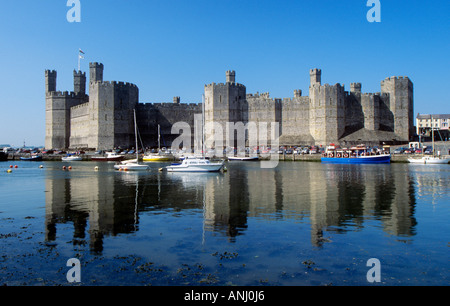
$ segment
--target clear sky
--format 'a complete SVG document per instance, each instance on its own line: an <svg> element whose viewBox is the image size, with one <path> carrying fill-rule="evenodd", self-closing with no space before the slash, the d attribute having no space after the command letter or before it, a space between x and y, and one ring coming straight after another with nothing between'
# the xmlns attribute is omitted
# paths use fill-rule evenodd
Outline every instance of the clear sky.
<svg viewBox="0 0 450 306"><path fill-rule="evenodd" d="M414 83L415 113L450 113L450 0L381 0L381 23L369 23L365 17L370 8L366 6L367 0L273 0L269 1L257 0L81 0L81 22L68 23L66 0L2 0L0 8L0 112L0 143L8 143L15 146L44 144L45 124L44 69L54 69L58 71L57 90L73 91L73 70L77 68L78 49L85 51L85 58L81 63L81 70L88 72L88 62L100 62L105 65L104 80L132 82L140 88L140 102L171 102L174 96L180 96L182 103L200 102L204 84L215 82L225 82L225 70L236 70L236 82L246 85L247 93L270 92L270 96L276 98L293 97L293 89L300 89L308 96L309 68L322 68L322 83L342 83L348 91L351 82L362 82L362 92L380 92L380 80L390 76L409 76Z"/></svg>

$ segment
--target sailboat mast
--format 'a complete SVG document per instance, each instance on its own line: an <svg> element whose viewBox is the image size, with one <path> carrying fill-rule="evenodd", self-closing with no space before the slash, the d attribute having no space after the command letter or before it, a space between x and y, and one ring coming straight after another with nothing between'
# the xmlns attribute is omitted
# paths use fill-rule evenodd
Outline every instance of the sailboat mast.
<svg viewBox="0 0 450 306"><path fill-rule="evenodd" d="M137 128L136 113L135 109L133 110L134 114L134 118L135 134L135 145L136 157L137 161L136 159L137 164L139 162L138 155L138 149L137 132Z"/></svg>
<svg viewBox="0 0 450 306"><path fill-rule="evenodd" d="M431 120L432 136L432 148L433 158L435 155L434 139L434 127L433 118L431 115Z"/></svg>
<svg viewBox="0 0 450 306"><path fill-rule="evenodd" d="M205 155L205 98L203 93L202 95L202 156L204 159Z"/></svg>
<svg viewBox="0 0 450 306"><path fill-rule="evenodd" d="M158 154L160 150L160 126L158 123Z"/></svg>

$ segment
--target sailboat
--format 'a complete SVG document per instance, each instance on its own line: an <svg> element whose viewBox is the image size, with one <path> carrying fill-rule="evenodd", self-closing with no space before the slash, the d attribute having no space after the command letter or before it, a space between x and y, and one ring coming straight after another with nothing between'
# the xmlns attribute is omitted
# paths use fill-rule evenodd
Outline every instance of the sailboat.
<svg viewBox="0 0 450 306"><path fill-rule="evenodd" d="M445 158L441 156L436 156L435 154L434 139L434 134L433 119L431 116L432 134L432 150L433 156L423 156L420 158L408 158L409 163L420 164L448 164L450 160L449 158Z"/></svg>
<svg viewBox="0 0 450 306"><path fill-rule="evenodd" d="M158 123L158 152L156 153L151 153L143 156L143 161L159 162L162 161L170 161L174 159L174 156L170 153L161 151L160 142L160 126Z"/></svg>
<svg viewBox="0 0 450 306"><path fill-rule="evenodd" d="M205 141L204 136L205 138L204 128L205 124L204 111L205 104L204 97L203 95L202 108L202 141L202 157L187 157L180 163L173 164L164 168L169 172L219 172L224 166L224 161L216 162L212 162L205 158Z"/></svg>
<svg viewBox="0 0 450 306"><path fill-rule="evenodd" d="M136 154L136 159L134 160L124 161L118 164L114 165L114 169L118 170L131 171L137 171L148 170L150 166L143 164L139 163L138 149L137 130L136 112L133 109L134 113L134 117L135 133Z"/></svg>

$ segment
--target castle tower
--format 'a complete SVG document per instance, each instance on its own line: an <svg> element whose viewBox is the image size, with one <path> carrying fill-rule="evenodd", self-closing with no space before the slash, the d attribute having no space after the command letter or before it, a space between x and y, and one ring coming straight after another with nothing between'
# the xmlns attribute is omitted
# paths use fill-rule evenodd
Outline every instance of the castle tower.
<svg viewBox="0 0 450 306"><path fill-rule="evenodd" d="M235 82L235 71L226 71L226 83L213 83L205 86L205 111L206 143L213 143L214 139L216 147L226 146L231 132L227 130L227 125L238 122L247 123L248 119L248 107L246 99L246 87L243 85ZM237 140L235 136L233 140ZM219 136L224 138L218 138Z"/></svg>
<svg viewBox="0 0 450 306"><path fill-rule="evenodd" d="M45 70L45 92L52 92L56 91L56 87L57 73L55 70Z"/></svg>
<svg viewBox="0 0 450 306"><path fill-rule="evenodd" d="M315 140L315 144L328 145L329 143L338 142L339 138L344 134L345 128L345 94L344 87L339 84L331 85L327 84L321 85L321 69L311 69L310 72L311 82L309 90L310 94L309 115L310 129L310 133Z"/></svg>
<svg viewBox="0 0 450 306"><path fill-rule="evenodd" d="M73 72L74 80L74 90L75 94L79 94L84 95L86 94L86 74L85 72L77 71L74 70Z"/></svg>
<svg viewBox="0 0 450 306"><path fill-rule="evenodd" d="M234 70L230 71L231 70L227 71L226 72L226 83L235 83L235 77L236 75Z"/></svg>
<svg viewBox="0 0 450 306"><path fill-rule="evenodd" d="M351 83L350 86L350 92L353 93L361 93L361 89L362 87L361 83Z"/></svg>
<svg viewBox="0 0 450 306"><path fill-rule="evenodd" d="M400 139L396 140L405 141L409 141L414 134L414 121L413 98L413 84L408 77L391 77L381 81L381 93L389 93L389 108L393 115L394 123L394 132Z"/></svg>
<svg viewBox="0 0 450 306"><path fill-rule="evenodd" d="M310 70L310 86L314 85L315 84L321 85L321 69L320 69L315 68Z"/></svg>
<svg viewBox="0 0 450 306"><path fill-rule="evenodd" d="M103 82L103 71L104 67L102 63L101 63L94 62L89 64L90 70L90 82Z"/></svg>

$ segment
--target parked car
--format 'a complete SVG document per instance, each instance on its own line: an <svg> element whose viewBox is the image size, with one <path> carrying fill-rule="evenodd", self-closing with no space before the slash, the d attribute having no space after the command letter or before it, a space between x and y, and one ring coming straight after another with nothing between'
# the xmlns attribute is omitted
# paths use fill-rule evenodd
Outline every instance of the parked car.
<svg viewBox="0 0 450 306"><path fill-rule="evenodd" d="M405 151L404 150L403 148L399 148L395 149L393 153L396 154L401 154Z"/></svg>

